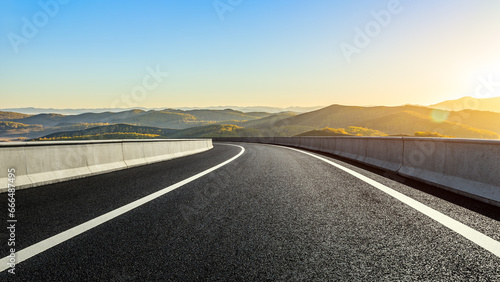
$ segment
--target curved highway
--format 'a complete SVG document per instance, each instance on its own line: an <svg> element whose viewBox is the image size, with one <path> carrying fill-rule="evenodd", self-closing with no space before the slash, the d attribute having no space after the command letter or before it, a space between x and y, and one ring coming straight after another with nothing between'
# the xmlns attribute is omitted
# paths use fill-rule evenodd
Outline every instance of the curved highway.
<svg viewBox="0 0 500 282"><path fill-rule="evenodd" d="M9 274L5 265L9 249L7 245L9 234L2 228L2 269L0 280L33 281L120 281L267 280L344 281L445 280L500 281L500 209L420 183L397 177L321 154L272 145L240 143L230 144L215 143L212 150L196 155L96 176L29 189L16 191L16 248L20 261L15 266L15 274ZM1 203L4 208L4 223L6 227L7 197L3 194Z"/></svg>

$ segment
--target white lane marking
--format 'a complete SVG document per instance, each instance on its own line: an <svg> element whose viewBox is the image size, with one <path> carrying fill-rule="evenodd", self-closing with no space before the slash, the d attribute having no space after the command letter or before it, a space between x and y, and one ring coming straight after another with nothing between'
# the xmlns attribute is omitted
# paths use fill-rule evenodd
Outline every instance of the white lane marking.
<svg viewBox="0 0 500 282"><path fill-rule="evenodd" d="M388 187L352 170L342 166L329 160L305 151L300 150L293 148L280 146L278 147L285 148L303 153L319 159L340 169L371 185L413 208L450 229L478 245L498 257L500 257L500 242L499 242L476 230L446 215L423 204L407 196Z"/></svg>
<svg viewBox="0 0 500 282"><path fill-rule="evenodd" d="M16 253L16 265L61 243L87 231L127 212L155 199L169 192L193 181L233 161L239 157L244 153L245 149L241 146L230 144L223 144L241 148L241 151L235 156L213 167L177 183L121 207L95 218L77 226L53 236L21 250ZM10 268L9 263L10 257L6 256L0 260L0 272Z"/></svg>

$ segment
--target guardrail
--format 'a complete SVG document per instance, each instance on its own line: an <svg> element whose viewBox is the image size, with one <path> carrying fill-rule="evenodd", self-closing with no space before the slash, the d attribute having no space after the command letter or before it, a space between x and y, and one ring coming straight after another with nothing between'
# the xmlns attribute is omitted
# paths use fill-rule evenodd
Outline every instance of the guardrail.
<svg viewBox="0 0 500 282"><path fill-rule="evenodd" d="M239 137L237 138L214 138L213 141L265 143L291 146L329 153L340 156L407 177L428 183L493 205L500 206L500 140L457 139L443 138L386 137Z"/></svg>
<svg viewBox="0 0 500 282"><path fill-rule="evenodd" d="M0 143L0 192L6 192L8 187L8 170L15 168L15 183L16 189L21 189L74 179L157 162L164 161L205 151L213 148L211 139L148 139L144 140L113 140L91 141L53 141Z"/></svg>

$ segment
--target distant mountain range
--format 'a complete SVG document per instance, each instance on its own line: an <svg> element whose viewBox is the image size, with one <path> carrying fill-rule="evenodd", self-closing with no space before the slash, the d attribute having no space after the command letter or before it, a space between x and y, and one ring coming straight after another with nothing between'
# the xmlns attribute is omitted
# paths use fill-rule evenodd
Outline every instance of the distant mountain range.
<svg viewBox="0 0 500 282"><path fill-rule="evenodd" d="M19 118L9 119L10 121L28 124L38 124L47 127L57 127L81 123L123 123L135 125L152 126L176 129L205 125L220 122L239 122L257 119L271 115L270 113L262 112L252 112L246 113L229 109L223 110L191 110L187 111L170 109L159 110L159 111L152 110L146 111L137 109L120 112L86 113L75 115L47 114L30 115L30 116L25 115ZM8 112L0 112L0 116L8 116Z"/></svg>
<svg viewBox="0 0 500 282"><path fill-rule="evenodd" d="M238 125L253 121L257 124L262 123L267 123L279 116L289 117L296 114L288 112L279 114L275 114L264 112L242 112L229 109L221 110L184 110L166 109L157 111L153 110L146 111L137 109L114 113L113 112L91 113L86 113L77 115L45 114L30 115L10 112L0 112L0 121L4 121L0 126L0 137L7 140L32 139L58 132L64 132L82 130L98 126L104 126L118 124L125 124L137 126L176 129L184 129L209 125L220 124L229 124Z"/></svg>
<svg viewBox="0 0 500 282"><path fill-rule="evenodd" d="M429 107L446 110L455 111L465 110L466 109L484 111L491 111L500 113L500 97L486 98L481 99L470 97L465 97L458 99L454 100L450 100L429 106Z"/></svg>
<svg viewBox="0 0 500 282"><path fill-rule="evenodd" d="M132 110L155 111L160 111L165 108L145 108L141 107L129 108L107 108L85 109L65 109L43 108L26 107L24 108L12 108L0 109L0 111L11 112L34 115L43 113L48 114L77 115L85 113L89 113L120 112ZM190 110L219 110L230 109L243 112L260 112L275 113L286 112L303 113L323 108L319 106L313 107L287 107L283 108L277 107L257 106L253 107L224 106L217 106L213 107L186 107L174 108L177 110L189 111Z"/></svg>
<svg viewBox="0 0 500 282"><path fill-rule="evenodd" d="M268 112L245 112L231 109L215 110L200 109L184 110L173 109L147 110L136 109L119 112L86 113L76 115L48 114L39 114L33 115L10 112L0 112L0 139L11 140L36 139L42 137L47 140L130 138L176 138L242 136L332 136L345 135L378 136L394 135L399 136L432 136L470 138L499 139L500 131L500 113L491 111L469 110L449 111L429 107L408 105L393 107L367 107L332 105L324 108L300 114L289 112L272 113Z"/></svg>

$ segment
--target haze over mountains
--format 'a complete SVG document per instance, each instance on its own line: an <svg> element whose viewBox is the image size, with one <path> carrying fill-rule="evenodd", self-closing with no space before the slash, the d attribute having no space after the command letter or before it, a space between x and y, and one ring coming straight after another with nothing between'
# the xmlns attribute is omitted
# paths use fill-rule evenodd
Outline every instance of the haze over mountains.
<svg viewBox="0 0 500 282"><path fill-rule="evenodd" d="M469 97L464 97L459 99L446 101L436 104L429 106L429 107L446 110L455 111L463 110L467 109L483 111L491 111L500 113L500 97L484 98L481 99L468 96Z"/></svg>
<svg viewBox="0 0 500 282"><path fill-rule="evenodd" d="M85 113L76 115L48 114L31 115L11 112L0 112L0 138L11 140L36 139L42 137L48 140L131 138L174 138L236 136L283 136L306 135L354 135L377 136L393 135L446 136L468 138L498 139L500 134L500 112L473 110L446 111L430 107L409 105L393 107L376 106L370 107L332 105L324 108L304 113L288 112L275 113L256 111L245 112L232 109L214 110L200 109L190 110L168 109L147 111L138 109L116 112ZM456 103L456 101L447 101L439 104L441 108Z"/></svg>
<svg viewBox="0 0 500 282"><path fill-rule="evenodd" d="M49 114L76 115L84 113L93 113L116 112L121 112L129 110L135 110L152 111L150 110L160 111L165 108L153 108L135 107L127 109L125 108L116 108L76 109L61 109L45 108L25 107L23 108L10 108L0 109L0 111L14 112L34 115L44 113ZM290 112L303 113L323 108L319 106L313 107L286 107L282 108L278 107L256 106L252 107L224 106L214 106L212 107L179 107L174 109L187 111L188 110L219 110L230 109L243 112L265 112L269 113Z"/></svg>

